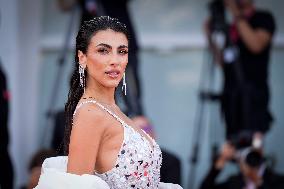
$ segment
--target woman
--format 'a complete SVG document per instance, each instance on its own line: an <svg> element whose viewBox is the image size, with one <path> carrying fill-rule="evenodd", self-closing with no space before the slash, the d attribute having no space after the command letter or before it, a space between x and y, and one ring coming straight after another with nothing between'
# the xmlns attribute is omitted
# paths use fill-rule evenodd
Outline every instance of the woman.
<svg viewBox="0 0 284 189"><path fill-rule="evenodd" d="M128 32L125 25L120 22L116 19L104 16L105 17L98 17L84 23L79 30L76 40L76 68L73 74L68 99L66 106L67 123L65 141L68 158L62 157L50 158L43 163L42 174L37 188L65 188L116 188L149 188L153 189L160 188L177 188L178 186L171 184L160 183L160 170L162 158L160 149L156 142L148 135L140 129L134 126L131 120L123 114L115 103L114 94L119 82L123 79L123 89L126 94L125 71L128 60Z"/></svg>

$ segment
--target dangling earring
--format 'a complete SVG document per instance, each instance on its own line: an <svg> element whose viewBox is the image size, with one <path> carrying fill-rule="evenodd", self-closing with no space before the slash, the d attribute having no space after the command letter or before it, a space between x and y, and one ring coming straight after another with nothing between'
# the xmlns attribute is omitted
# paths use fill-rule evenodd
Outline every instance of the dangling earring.
<svg viewBox="0 0 284 189"><path fill-rule="evenodd" d="M123 79L122 92L124 89L124 93L126 96L126 94L127 90L126 92L127 88L126 80L126 76L125 71L123 75Z"/></svg>
<svg viewBox="0 0 284 189"><path fill-rule="evenodd" d="M80 81L80 85L84 90L84 94L85 92L85 72L84 74L85 69L82 67L80 63L79 64L79 69Z"/></svg>

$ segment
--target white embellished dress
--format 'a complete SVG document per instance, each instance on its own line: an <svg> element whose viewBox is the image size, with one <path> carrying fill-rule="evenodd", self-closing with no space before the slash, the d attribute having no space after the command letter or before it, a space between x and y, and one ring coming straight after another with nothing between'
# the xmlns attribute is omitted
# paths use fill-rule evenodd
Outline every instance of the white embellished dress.
<svg viewBox="0 0 284 189"><path fill-rule="evenodd" d="M77 110L87 103L94 103L114 117L118 121L119 121L124 129L124 138L114 167L110 170L104 173L100 174L94 171L94 175L81 175L83 176L76 175L79 178L90 179L90 182L86 182L91 185L80 188L93 189L127 189L125 188L134 189L169 189L182 188L178 185L167 183L160 183L160 171L162 160L162 156L161 151L158 145L147 133L143 131L151 140L151 142L127 124L115 114L96 101L94 100L90 100L82 102L78 105L74 113L75 116ZM45 184L49 181L50 170L56 180L50 181L54 183L60 182L60 177L70 175L74 177L75 175L73 174L66 173L68 157L65 156L61 157L49 158L43 163L42 172L39 183L36 189L41 189L46 188ZM57 174L60 173L56 178L53 174ZM85 180L82 184L86 184ZM66 184L66 177L64 184ZM50 189L54 189L51 186Z"/></svg>

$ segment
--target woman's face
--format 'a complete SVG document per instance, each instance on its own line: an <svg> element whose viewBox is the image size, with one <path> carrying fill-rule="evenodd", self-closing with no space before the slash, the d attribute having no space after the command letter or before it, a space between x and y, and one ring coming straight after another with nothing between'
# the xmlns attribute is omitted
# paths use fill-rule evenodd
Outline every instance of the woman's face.
<svg viewBox="0 0 284 189"><path fill-rule="evenodd" d="M119 83L123 76L126 66L128 62L128 40L125 34L111 30L111 29L99 31L91 38L87 51L85 54L78 50L78 55L79 61L82 66L87 69L87 81L86 88L96 86L102 87L113 88L117 87Z"/></svg>

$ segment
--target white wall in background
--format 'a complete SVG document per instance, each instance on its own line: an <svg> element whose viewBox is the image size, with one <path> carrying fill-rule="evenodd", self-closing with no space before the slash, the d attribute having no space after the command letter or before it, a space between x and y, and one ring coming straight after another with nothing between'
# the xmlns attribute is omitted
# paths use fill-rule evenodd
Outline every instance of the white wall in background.
<svg viewBox="0 0 284 189"><path fill-rule="evenodd" d="M10 136L10 152L11 152L14 165L15 175L15 183L17 187L25 183L27 179L27 166L32 154L34 153L38 145L37 140L39 129L37 126L37 115L39 92L40 92L38 88L40 57L39 47L40 37L41 7L41 1L35 0L20 0L22 1L12 0L1 1L0 9L1 15L0 38L1 36L0 52L1 59L8 77L8 82L11 94L10 115L10 122L9 126Z"/></svg>

